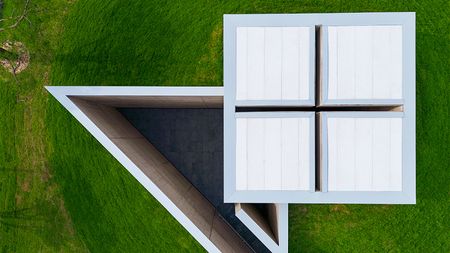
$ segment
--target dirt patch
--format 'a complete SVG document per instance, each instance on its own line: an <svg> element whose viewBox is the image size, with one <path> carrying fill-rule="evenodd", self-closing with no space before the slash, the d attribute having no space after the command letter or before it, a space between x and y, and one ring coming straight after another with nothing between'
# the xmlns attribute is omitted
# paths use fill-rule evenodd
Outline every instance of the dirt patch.
<svg viewBox="0 0 450 253"><path fill-rule="evenodd" d="M21 205L23 202L23 197L21 195L17 194L15 196L15 205L17 206L21 206Z"/></svg>
<svg viewBox="0 0 450 253"><path fill-rule="evenodd" d="M302 214L304 215L308 213L308 211L307 207L301 206L303 207L299 207L298 211Z"/></svg>
<svg viewBox="0 0 450 253"><path fill-rule="evenodd" d="M61 199L59 202L59 210L65 222L64 223L65 230L72 236L74 236L75 232L73 226L71 222L71 218L68 213L66 207L65 209L64 201Z"/></svg>
<svg viewBox="0 0 450 253"><path fill-rule="evenodd" d="M25 47L22 42L17 42L5 41L0 47L0 52L3 52L3 56L0 54L0 65L6 69L9 72L13 74L17 74L21 72L27 68L29 64L30 60L30 56L28 51Z"/></svg>
<svg viewBox="0 0 450 253"><path fill-rule="evenodd" d="M47 166L46 165L42 171L41 178L42 182L46 183L47 182L50 180L51 176L50 172Z"/></svg>
<svg viewBox="0 0 450 253"><path fill-rule="evenodd" d="M201 84L210 84L220 82L220 77L216 70L217 70L216 66L220 63L221 54L220 54L222 47L222 36L223 30L221 25L217 25L213 30L210 37L209 41L207 45L207 49L206 53L201 56L199 60L199 66L194 77L194 81Z"/></svg>
<svg viewBox="0 0 450 253"><path fill-rule="evenodd" d="M336 204L337 205L332 205L331 210L333 212L338 212L348 214L350 214L350 212L347 207L348 206L344 205Z"/></svg>
<svg viewBox="0 0 450 253"><path fill-rule="evenodd" d="M26 179L25 181L24 181L20 184L21 190L25 192L29 192L30 190L30 181Z"/></svg>

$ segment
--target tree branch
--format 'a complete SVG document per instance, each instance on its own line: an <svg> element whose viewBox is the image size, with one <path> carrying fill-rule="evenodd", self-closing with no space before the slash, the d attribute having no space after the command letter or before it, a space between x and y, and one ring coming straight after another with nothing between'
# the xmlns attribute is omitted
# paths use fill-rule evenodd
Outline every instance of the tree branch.
<svg viewBox="0 0 450 253"><path fill-rule="evenodd" d="M0 28L0 32L2 32L6 30L7 29L13 29L17 27L21 22L21 21L25 19L29 21L26 17L29 11L29 8L30 0L26 0L24 8L22 13L20 16L12 17L12 16L8 18L0 19L0 22L10 20L16 20L15 23L5 28Z"/></svg>

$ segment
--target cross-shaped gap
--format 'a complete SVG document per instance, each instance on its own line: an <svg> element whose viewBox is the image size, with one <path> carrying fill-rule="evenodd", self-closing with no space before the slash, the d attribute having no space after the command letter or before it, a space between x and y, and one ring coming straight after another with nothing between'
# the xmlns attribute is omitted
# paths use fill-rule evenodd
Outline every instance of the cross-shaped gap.
<svg viewBox="0 0 450 253"><path fill-rule="evenodd" d="M327 111L402 111L403 109L401 105L382 105L360 106L349 106L345 105L343 106L322 106L300 107L295 107L289 106L291 107L275 106L256 106L236 107L235 112L268 112L295 111L305 111L307 112L312 111L316 112Z"/></svg>

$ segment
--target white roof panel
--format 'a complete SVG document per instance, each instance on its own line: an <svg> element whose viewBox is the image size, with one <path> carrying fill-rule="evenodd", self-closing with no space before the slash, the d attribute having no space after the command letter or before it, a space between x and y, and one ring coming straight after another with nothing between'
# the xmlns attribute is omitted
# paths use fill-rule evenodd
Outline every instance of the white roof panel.
<svg viewBox="0 0 450 253"><path fill-rule="evenodd" d="M402 26L386 26L328 26L328 40L324 43L328 43L328 76L328 99L368 99L370 100L381 99L387 100L392 99L402 99Z"/></svg>
<svg viewBox="0 0 450 253"><path fill-rule="evenodd" d="M275 117L240 117L236 119L236 190L300 190L309 191L312 184L311 179L311 160L311 141L313 140L314 129L311 129L311 117Z"/></svg>
<svg viewBox="0 0 450 253"><path fill-rule="evenodd" d="M264 101L297 100L310 100L310 91L311 81L315 78L310 75L312 66L311 61L314 51L310 42L313 31L313 27L236 27L236 100L247 100L260 101L264 105Z"/></svg>
<svg viewBox="0 0 450 253"><path fill-rule="evenodd" d="M328 169L328 191L402 191L402 118L386 118L382 116L378 118L358 117L333 117L333 113L327 113L327 135L328 143L324 143L328 153L328 166L323 169Z"/></svg>

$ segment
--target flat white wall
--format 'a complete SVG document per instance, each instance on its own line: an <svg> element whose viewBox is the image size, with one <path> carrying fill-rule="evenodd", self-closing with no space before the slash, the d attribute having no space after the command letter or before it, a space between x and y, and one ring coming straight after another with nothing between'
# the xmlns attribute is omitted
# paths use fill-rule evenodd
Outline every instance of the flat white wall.
<svg viewBox="0 0 450 253"><path fill-rule="evenodd" d="M328 141L327 145L328 157L328 191L402 191L402 118L342 118L344 117L334 118L330 115L327 121L327 137Z"/></svg>
<svg viewBox="0 0 450 253"><path fill-rule="evenodd" d="M402 26L328 26L328 99L402 99Z"/></svg>
<svg viewBox="0 0 450 253"><path fill-rule="evenodd" d="M237 27L236 32L237 47L236 64L236 71L237 75L236 86L236 100L292 100L309 99L310 69L315 66L310 66L310 54L314 53L314 49L310 46L310 27Z"/></svg>
<svg viewBox="0 0 450 253"><path fill-rule="evenodd" d="M236 118L236 190L310 190L310 151L310 135L314 133L314 129L310 129L310 118Z"/></svg>

